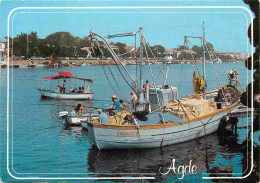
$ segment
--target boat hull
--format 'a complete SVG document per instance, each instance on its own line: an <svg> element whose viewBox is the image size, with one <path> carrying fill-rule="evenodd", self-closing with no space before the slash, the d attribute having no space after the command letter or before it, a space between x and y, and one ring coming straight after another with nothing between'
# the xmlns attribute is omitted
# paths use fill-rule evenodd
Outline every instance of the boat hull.
<svg viewBox="0 0 260 183"><path fill-rule="evenodd" d="M87 121L89 117L87 116L67 116L69 115L65 116L62 117L63 121L64 124L72 126L80 126L82 122L83 121Z"/></svg>
<svg viewBox="0 0 260 183"><path fill-rule="evenodd" d="M60 99L65 99L82 100L88 100L92 99L93 95L93 93L84 93L86 94L80 93L58 93L51 91L49 91L39 90L42 98Z"/></svg>
<svg viewBox="0 0 260 183"><path fill-rule="evenodd" d="M82 121L81 124L82 128L84 129L88 129L87 121Z"/></svg>
<svg viewBox="0 0 260 183"><path fill-rule="evenodd" d="M190 122L185 122L181 125L176 123L170 123L140 126L139 130L136 129L135 126L130 126L126 127L122 126L102 125L101 124L97 125L88 123L88 134L92 143L100 149L125 149L148 148L153 148L165 146L179 143L195 139L215 132L218 128L220 121L225 115L229 114L232 110L236 109L238 105L236 105L226 110L222 110L215 114L205 116L196 121Z"/></svg>

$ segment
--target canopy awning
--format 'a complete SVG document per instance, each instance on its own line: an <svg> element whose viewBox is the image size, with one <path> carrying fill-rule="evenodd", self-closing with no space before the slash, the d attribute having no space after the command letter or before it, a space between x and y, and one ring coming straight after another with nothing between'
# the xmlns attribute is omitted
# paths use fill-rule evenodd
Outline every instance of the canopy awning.
<svg viewBox="0 0 260 183"><path fill-rule="evenodd" d="M60 79L67 78L71 78L87 81L91 82L95 81L93 79L85 78L81 78L73 75L72 73L68 72L59 72L57 76L43 77L43 79Z"/></svg>
<svg viewBox="0 0 260 183"><path fill-rule="evenodd" d="M52 76L48 77L43 77L43 79L59 79L61 77L57 76Z"/></svg>
<svg viewBox="0 0 260 183"><path fill-rule="evenodd" d="M60 72L59 71L58 76L73 76L73 74L69 72L62 72L64 71Z"/></svg>

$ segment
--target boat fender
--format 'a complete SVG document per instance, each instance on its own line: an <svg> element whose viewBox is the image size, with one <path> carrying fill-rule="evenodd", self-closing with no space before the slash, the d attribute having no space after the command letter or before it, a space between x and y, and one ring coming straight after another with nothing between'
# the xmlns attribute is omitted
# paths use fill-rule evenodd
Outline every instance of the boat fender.
<svg viewBox="0 0 260 183"><path fill-rule="evenodd" d="M194 93L197 93L198 89L198 83L197 85L198 81L198 77L196 72L194 70L193 77L193 83L194 89Z"/></svg>
<svg viewBox="0 0 260 183"><path fill-rule="evenodd" d="M67 116L69 113L66 111L63 111L59 112L59 118L64 117L62 116Z"/></svg>
<svg viewBox="0 0 260 183"><path fill-rule="evenodd" d="M200 76L199 79L199 90L203 91L202 90L204 89L204 85L205 85L203 76Z"/></svg>

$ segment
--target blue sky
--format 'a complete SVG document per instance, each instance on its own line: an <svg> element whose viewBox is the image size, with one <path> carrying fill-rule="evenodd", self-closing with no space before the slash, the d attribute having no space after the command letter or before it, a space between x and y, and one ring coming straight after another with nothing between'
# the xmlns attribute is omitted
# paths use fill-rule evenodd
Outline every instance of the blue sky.
<svg viewBox="0 0 260 183"><path fill-rule="evenodd" d="M29 9L23 10L18 10L13 13L10 20L11 27L10 28L10 36L14 35L15 36L22 32L29 33L35 30L40 38L44 38L49 34L59 31L66 31L72 33L72 35L81 37L88 36L90 29L102 35L104 35L137 31L141 25L144 29L144 34L148 42L152 45L160 44L167 48L175 48L179 45L183 44L185 35L202 36L202 22L205 21L206 37L207 41L213 43L215 50L222 51L247 51L248 47L247 29L250 23L250 18L248 13L244 9L224 8L189 9L185 8L181 9L173 9L169 8L163 9L150 9L79 9L75 10L71 9L39 9L33 10ZM248 6L244 4L242 0L231 0L221 1L211 0L203 1L197 0L189 1L191 0L145 1L4 1L1 2L0 40L5 40L4 37L7 36L7 17L11 10L17 7L110 7L118 7L123 6L134 7L175 6L173 7L188 6L242 6L248 8ZM130 38L110 39L110 41L116 42L119 41L127 43L127 45L134 45L134 39ZM191 44L199 44L199 42L194 40Z"/></svg>

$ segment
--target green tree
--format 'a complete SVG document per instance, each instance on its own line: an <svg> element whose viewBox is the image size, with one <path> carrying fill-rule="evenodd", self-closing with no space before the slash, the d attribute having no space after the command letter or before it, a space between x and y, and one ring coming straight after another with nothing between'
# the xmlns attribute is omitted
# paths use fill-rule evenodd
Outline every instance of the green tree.
<svg viewBox="0 0 260 183"><path fill-rule="evenodd" d="M201 59L203 55L203 47L201 46L194 45L192 48L192 50L196 53L192 56L194 56L194 59ZM208 42L207 45L207 47L205 47L206 54L204 55L206 55L206 59L210 59L208 51L214 51L214 47L213 44Z"/></svg>
<svg viewBox="0 0 260 183"><path fill-rule="evenodd" d="M67 32L57 32L47 36L44 41L44 49L45 54L49 54L45 56L51 56L55 57L60 56L70 56L72 53L75 46L79 47L80 43L80 38L76 37L75 39L71 33Z"/></svg>
<svg viewBox="0 0 260 183"><path fill-rule="evenodd" d="M153 52L156 57L159 57L164 58L165 56L163 53L165 52L165 48L161 45L156 45L152 47Z"/></svg>
<svg viewBox="0 0 260 183"><path fill-rule="evenodd" d="M34 32L32 31L28 36L28 45L29 51L28 49L29 54L28 52L29 56L28 54L29 57L34 56L36 56L40 54L39 45L39 39L37 33L38 32Z"/></svg>
<svg viewBox="0 0 260 183"><path fill-rule="evenodd" d="M119 51L119 55L120 54L126 53L126 48L125 50L126 44L125 43L118 42L114 44L114 45L118 47Z"/></svg>
<svg viewBox="0 0 260 183"><path fill-rule="evenodd" d="M207 46L209 50L210 51L214 51L214 47L212 43L207 42Z"/></svg>
<svg viewBox="0 0 260 183"><path fill-rule="evenodd" d="M184 45L179 45L177 49L177 50L181 51L182 50L190 49L186 46Z"/></svg>
<svg viewBox="0 0 260 183"><path fill-rule="evenodd" d="M26 34L22 32L20 32L22 33L16 36L18 37L13 38L13 55L20 56L26 56L27 52L27 34Z"/></svg>

